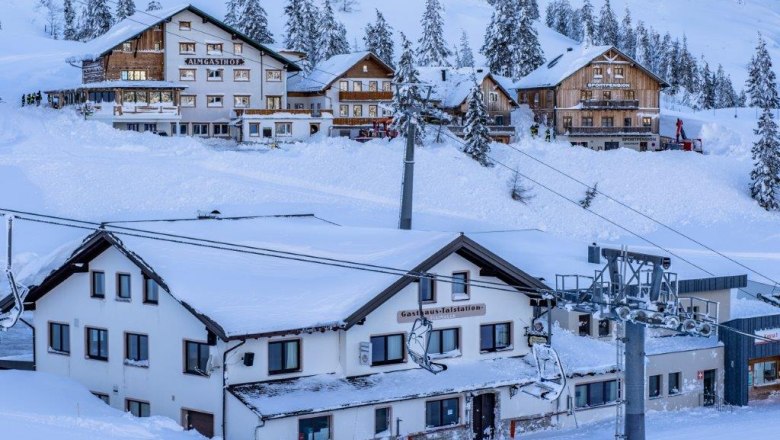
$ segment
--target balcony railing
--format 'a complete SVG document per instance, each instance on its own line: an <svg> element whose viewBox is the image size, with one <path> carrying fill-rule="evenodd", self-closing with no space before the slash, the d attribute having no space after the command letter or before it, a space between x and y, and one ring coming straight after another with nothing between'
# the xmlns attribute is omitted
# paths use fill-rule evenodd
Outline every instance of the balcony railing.
<svg viewBox="0 0 780 440"><path fill-rule="evenodd" d="M588 109L639 109L639 100L581 100L582 107Z"/></svg>
<svg viewBox="0 0 780 440"><path fill-rule="evenodd" d="M180 114L180 107L175 105L121 105L116 105L112 107L114 116L120 116L124 114L137 114L141 113L146 114L156 113L167 114L173 114L177 115ZM96 111L103 108L100 106L95 106Z"/></svg>
<svg viewBox="0 0 780 440"><path fill-rule="evenodd" d="M390 91L339 91L339 101L391 101L393 93Z"/></svg>
<svg viewBox="0 0 780 440"><path fill-rule="evenodd" d="M390 118L381 118L377 117L373 118L355 117L337 117L333 119L333 126L370 126L375 123L381 123L386 121Z"/></svg>
<svg viewBox="0 0 780 440"><path fill-rule="evenodd" d="M332 109L326 109L314 110L308 109L234 109L236 116L240 117L244 115L267 116L277 114L311 115L313 117L319 117L323 114L332 114Z"/></svg>
<svg viewBox="0 0 780 440"><path fill-rule="evenodd" d="M575 135L590 135L613 134L652 134L652 127L638 126L640 127L572 127L564 128L565 131Z"/></svg>

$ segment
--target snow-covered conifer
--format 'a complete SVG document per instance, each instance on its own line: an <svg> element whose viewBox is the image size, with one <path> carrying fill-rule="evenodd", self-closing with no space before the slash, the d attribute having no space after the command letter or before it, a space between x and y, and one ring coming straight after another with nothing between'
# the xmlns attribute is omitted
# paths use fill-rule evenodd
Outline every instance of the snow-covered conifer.
<svg viewBox="0 0 780 440"><path fill-rule="evenodd" d="M631 17L630 10L627 6L625 10L625 15L622 21L620 31L620 41L618 47L630 57L635 58L636 56L636 51L637 37L632 26L632 22Z"/></svg>
<svg viewBox="0 0 780 440"><path fill-rule="evenodd" d="M680 55L681 85L687 92L692 94L698 92L698 75L699 77L697 61L694 56L689 51L687 43L687 36L683 35L682 45L680 49Z"/></svg>
<svg viewBox="0 0 780 440"><path fill-rule="evenodd" d="M118 0L116 8L116 20L120 21L132 15L136 12L136 8L134 0Z"/></svg>
<svg viewBox="0 0 780 440"><path fill-rule="evenodd" d="M422 35L418 42L417 56L418 62L421 66L450 66L448 58L451 54L443 35L442 7L439 0L426 0L426 7L421 21Z"/></svg>
<svg viewBox="0 0 780 440"><path fill-rule="evenodd" d="M93 39L103 34L108 31L113 23L113 18L106 0L88 0L85 7L82 12L81 23L81 28L79 32L79 39L86 41Z"/></svg>
<svg viewBox="0 0 780 440"><path fill-rule="evenodd" d="M595 34L597 31L597 27L594 15L594 10L590 0L585 0L581 9L579 10L578 19L582 24L581 28L583 33L579 39L581 41L586 41L590 38L590 44L595 44ZM589 28L590 33L587 32Z"/></svg>
<svg viewBox="0 0 780 440"><path fill-rule="evenodd" d="M517 40L518 47L515 70L512 78L517 80L528 74L543 64L545 59L533 21L527 11L521 9L520 13Z"/></svg>
<svg viewBox="0 0 780 440"><path fill-rule="evenodd" d="M723 66L719 64L714 77L715 99L715 108L729 108L737 106L739 98L733 86L730 76L725 73Z"/></svg>
<svg viewBox="0 0 780 440"><path fill-rule="evenodd" d="M422 145L425 132L425 127L423 118L419 111L423 104L423 100L419 87L419 73L415 66L414 52L410 41L401 32L402 51L393 79L395 89L391 106L393 111L393 119L392 126L394 130L398 131L400 136L406 136L410 124L415 126L415 137L414 141L416 145Z"/></svg>
<svg viewBox="0 0 780 440"><path fill-rule="evenodd" d="M649 69L651 69L652 57L652 49L650 46L650 36L648 31L643 22L640 20L637 25L636 29L637 39L637 47L636 51L637 55L637 60L644 66Z"/></svg>
<svg viewBox="0 0 780 440"><path fill-rule="evenodd" d="M538 4L537 0L520 0L521 4L523 8L529 16L531 20L536 20L540 18L540 13Z"/></svg>
<svg viewBox="0 0 780 440"><path fill-rule="evenodd" d="M467 109L465 117L464 132L464 136L465 144L463 148L463 152L471 157L482 165L488 167L494 165L488 156L490 149L490 144L491 140L488 125L488 114L481 88L474 77L474 84L467 98Z"/></svg>
<svg viewBox="0 0 780 440"><path fill-rule="evenodd" d="M751 195L761 207L769 211L780 210L780 135L770 107L764 107L758 123L758 127L754 132L759 137L751 150L754 162L754 168L751 173Z"/></svg>
<svg viewBox="0 0 780 440"><path fill-rule="evenodd" d="M238 27L239 19L244 12L246 0L228 0L226 3L226 14L224 20L225 24L236 28Z"/></svg>
<svg viewBox="0 0 780 440"><path fill-rule="evenodd" d="M343 24L337 20L329 0L325 0L323 5L321 18L319 23L320 35L320 41L318 45L318 52L323 60L328 59L333 56L348 53L350 52L349 44L346 38L346 30Z"/></svg>
<svg viewBox="0 0 780 440"><path fill-rule="evenodd" d="M506 0L495 0L493 13L485 35L485 40L481 50L486 59L487 65L492 73L504 76L513 76L516 45L515 37L516 33L519 13L516 3Z"/></svg>
<svg viewBox="0 0 780 440"><path fill-rule="evenodd" d="M759 32L759 41L754 55L748 68L747 92L750 98L750 106L762 108L776 108L780 107L780 100L778 93L776 79L776 75L773 70L772 61L766 46L766 42Z"/></svg>
<svg viewBox="0 0 780 440"><path fill-rule="evenodd" d="M619 29L618 22L610 4L610 0L606 0L600 12L600 17L598 25L598 33L597 44L606 45L612 45L616 47L619 45Z"/></svg>
<svg viewBox="0 0 780 440"><path fill-rule="evenodd" d="M367 25L365 31L364 42L367 50L372 52L386 64L394 68L394 53L393 32L391 27L386 21L382 13L377 8L376 13L376 21Z"/></svg>
<svg viewBox="0 0 780 440"><path fill-rule="evenodd" d="M302 63L308 72L316 65L319 59L317 48L319 41L319 11L310 0L289 0L284 9L284 11L287 17L285 43L287 48L305 53L307 59Z"/></svg>
<svg viewBox="0 0 780 440"><path fill-rule="evenodd" d="M259 0L242 0L244 8L238 22L236 28L254 40L264 44L273 44L275 41L268 27L268 21L266 12L261 5Z"/></svg>
<svg viewBox="0 0 780 440"><path fill-rule="evenodd" d="M459 61L455 66L459 68L464 67L474 67L475 63L473 53L468 40L468 36L465 30L464 30L461 35L459 46L458 45L457 49L459 56Z"/></svg>
<svg viewBox="0 0 780 440"><path fill-rule="evenodd" d="M715 107L715 85L714 76L710 70L709 65L706 61L704 61L700 80L701 88L700 86L699 108L704 109L711 109Z"/></svg>
<svg viewBox="0 0 780 440"><path fill-rule="evenodd" d="M63 34L63 38L67 40L76 40L78 37L78 32L76 24L76 15L72 0L64 0L63 6L64 22Z"/></svg>
<svg viewBox="0 0 780 440"><path fill-rule="evenodd" d="M152 11L161 10L162 6L159 1L155 0L151 0L148 4L146 10L147 12Z"/></svg>

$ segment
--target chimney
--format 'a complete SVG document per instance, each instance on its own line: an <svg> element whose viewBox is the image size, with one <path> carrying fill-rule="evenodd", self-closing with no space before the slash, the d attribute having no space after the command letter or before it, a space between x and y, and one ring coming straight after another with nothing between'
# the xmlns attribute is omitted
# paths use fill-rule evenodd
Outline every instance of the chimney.
<svg viewBox="0 0 780 440"><path fill-rule="evenodd" d="M588 246L588 263L596 264L600 264L600 248L595 242Z"/></svg>
<svg viewBox="0 0 780 440"><path fill-rule="evenodd" d="M447 79L447 70L445 69L441 69L441 78L444 83Z"/></svg>

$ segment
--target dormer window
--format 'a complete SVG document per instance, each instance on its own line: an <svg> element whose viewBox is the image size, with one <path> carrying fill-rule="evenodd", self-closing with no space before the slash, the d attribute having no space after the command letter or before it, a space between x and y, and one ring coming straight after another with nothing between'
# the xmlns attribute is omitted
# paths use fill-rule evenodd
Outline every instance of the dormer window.
<svg viewBox="0 0 780 440"><path fill-rule="evenodd" d="M124 42L122 45L122 51L127 52L131 52L132 50L132 42Z"/></svg>
<svg viewBox="0 0 780 440"><path fill-rule="evenodd" d="M602 78L603 76L603 71L602 67L594 67L593 70L594 78Z"/></svg>
<svg viewBox="0 0 780 440"><path fill-rule="evenodd" d="M624 76L624 68L622 67L615 67L614 70L614 76L617 78L623 78Z"/></svg>
<svg viewBox="0 0 780 440"><path fill-rule="evenodd" d="M363 65L362 68L363 73L368 73L368 67L367 65Z"/></svg>

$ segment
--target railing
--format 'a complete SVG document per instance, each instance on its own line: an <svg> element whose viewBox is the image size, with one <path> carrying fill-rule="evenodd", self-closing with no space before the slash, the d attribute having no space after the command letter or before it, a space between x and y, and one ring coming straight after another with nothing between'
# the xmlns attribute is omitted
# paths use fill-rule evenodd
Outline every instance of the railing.
<svg viewBox="0 0 780 440"><path fill-rule="evenodd" d="M566 127L563 129L571 134L593 135L606 134L652 134L652 127L640 126L642 127Z"/></svg>
<svg viewBox="0 0 780 440"><path fill-rule="evenodd" d="M113 109L113 113L116 117L125 114L154 113L176 114L176 115L180 114L180 106L129 106L115 105ZM101 109L97 105L95 109Z"/></svg>
<svg viewBox="0 0 780 440"><path fill-rule="evenodd" d="M582 107L588 109L600 108L611 109L637 109L639 106L639 100L581 100Z"/></svg>
<svg viewBox="0 0 780 440"><path fill-rule="evenodd" d="M391 101L393 93L390 91L339 91L339 100L344 101Z"/></svg>
<svg viewBox="0 0 780 440"><path fill-rule="evenodd" d="M307 109L234 109L236 116L239 117L246 115L265 116L283 113L288 114L310 115L313 117L320 117L323 113L332 114L332 109L326 109L315 110Z"/></svg>
<svg viewBox="0 0 780 440"><path fill-rule="evenodd" d="M373 118L351 117L338 117L333 119L333 126L353 126L372 125L376 122L377 123L381 123L388 120L388 118Z"/></svg>

